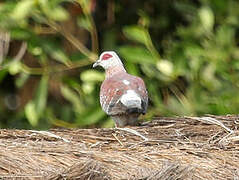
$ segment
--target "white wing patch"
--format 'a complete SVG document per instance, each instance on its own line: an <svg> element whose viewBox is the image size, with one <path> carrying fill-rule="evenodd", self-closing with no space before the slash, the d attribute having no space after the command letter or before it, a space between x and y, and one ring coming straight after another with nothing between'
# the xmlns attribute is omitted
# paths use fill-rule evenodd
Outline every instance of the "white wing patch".
<svg viewBox="0 0 239 180"><path fill-rule="evenodd" d="M141 98L137 95L139 94L136 94L134 90L127 90L126 94L122 95L120 99L121 103L125 105L128 108L137 108L141 109Z"/></svg>
<svg viewBox="0 0 239 180"><path fill-rule="evenodd" d="M131 83L127 80L123 80L123 82L125 85L129 85Z"/></svg>

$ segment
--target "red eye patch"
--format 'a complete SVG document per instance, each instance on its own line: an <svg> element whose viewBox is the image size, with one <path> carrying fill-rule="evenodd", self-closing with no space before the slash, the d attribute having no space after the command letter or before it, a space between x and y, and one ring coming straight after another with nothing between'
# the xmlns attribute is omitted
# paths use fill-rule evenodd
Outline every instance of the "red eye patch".
<svg viewBox="0 0 239 180"><path fill-rule="evenodd" d="M112 57L114 57L110 54L104 54L102 58L102 60L106 60Z"/></svg>

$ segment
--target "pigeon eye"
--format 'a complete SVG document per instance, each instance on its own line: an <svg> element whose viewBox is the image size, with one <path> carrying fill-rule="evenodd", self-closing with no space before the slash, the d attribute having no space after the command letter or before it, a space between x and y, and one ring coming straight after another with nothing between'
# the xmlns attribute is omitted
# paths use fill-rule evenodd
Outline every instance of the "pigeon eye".
<svg viewBox="0 0 239 180"><path fill-rule="evenodd" d="M114 57L110 54L104 54L102 58L102 60L107 60L112 57Z"/></svg>

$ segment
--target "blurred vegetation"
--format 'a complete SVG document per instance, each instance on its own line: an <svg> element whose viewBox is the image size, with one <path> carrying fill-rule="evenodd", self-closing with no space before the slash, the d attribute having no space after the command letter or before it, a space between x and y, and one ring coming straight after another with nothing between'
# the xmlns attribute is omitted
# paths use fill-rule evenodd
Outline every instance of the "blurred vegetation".
<svg viewBox="0 0 239 180"><path fill-rule="evenodd" d="M104 71L92 69L92 64L103 50L116 50L122 59L129 73L140 76L145 80L150 96L150 104L148 114L143 118L149 120L156 116L219 114L234 114L239 112L239 10L239 2L235 0L220 1L216 0L170 0L119 1L111 0L106 1L86 0L13 0L9 1L1 1L0 6L0 128L29 128L44 129L56 126L65 127L112 127L113 123L100 108L99 99L99 87L104 78Z"/></svg>

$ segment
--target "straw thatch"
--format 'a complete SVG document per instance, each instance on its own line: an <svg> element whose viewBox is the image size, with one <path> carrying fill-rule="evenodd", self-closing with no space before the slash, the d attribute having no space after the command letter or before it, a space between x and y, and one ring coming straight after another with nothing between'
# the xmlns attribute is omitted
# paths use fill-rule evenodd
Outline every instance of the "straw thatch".
<svg viewBox="0 0 239 180"><path fill-rule="evenodd" d="M150 123L146 123L138 127L103 129L55 129L48 131L18 130L0 130L0 179L49 179L53 180L64 179L143 179L147 180L160 179L215 179L219 180L230 179L239 179L239 131L237 130L239 123L239 116L209 116L201 117L158 118Z"/></svg>

